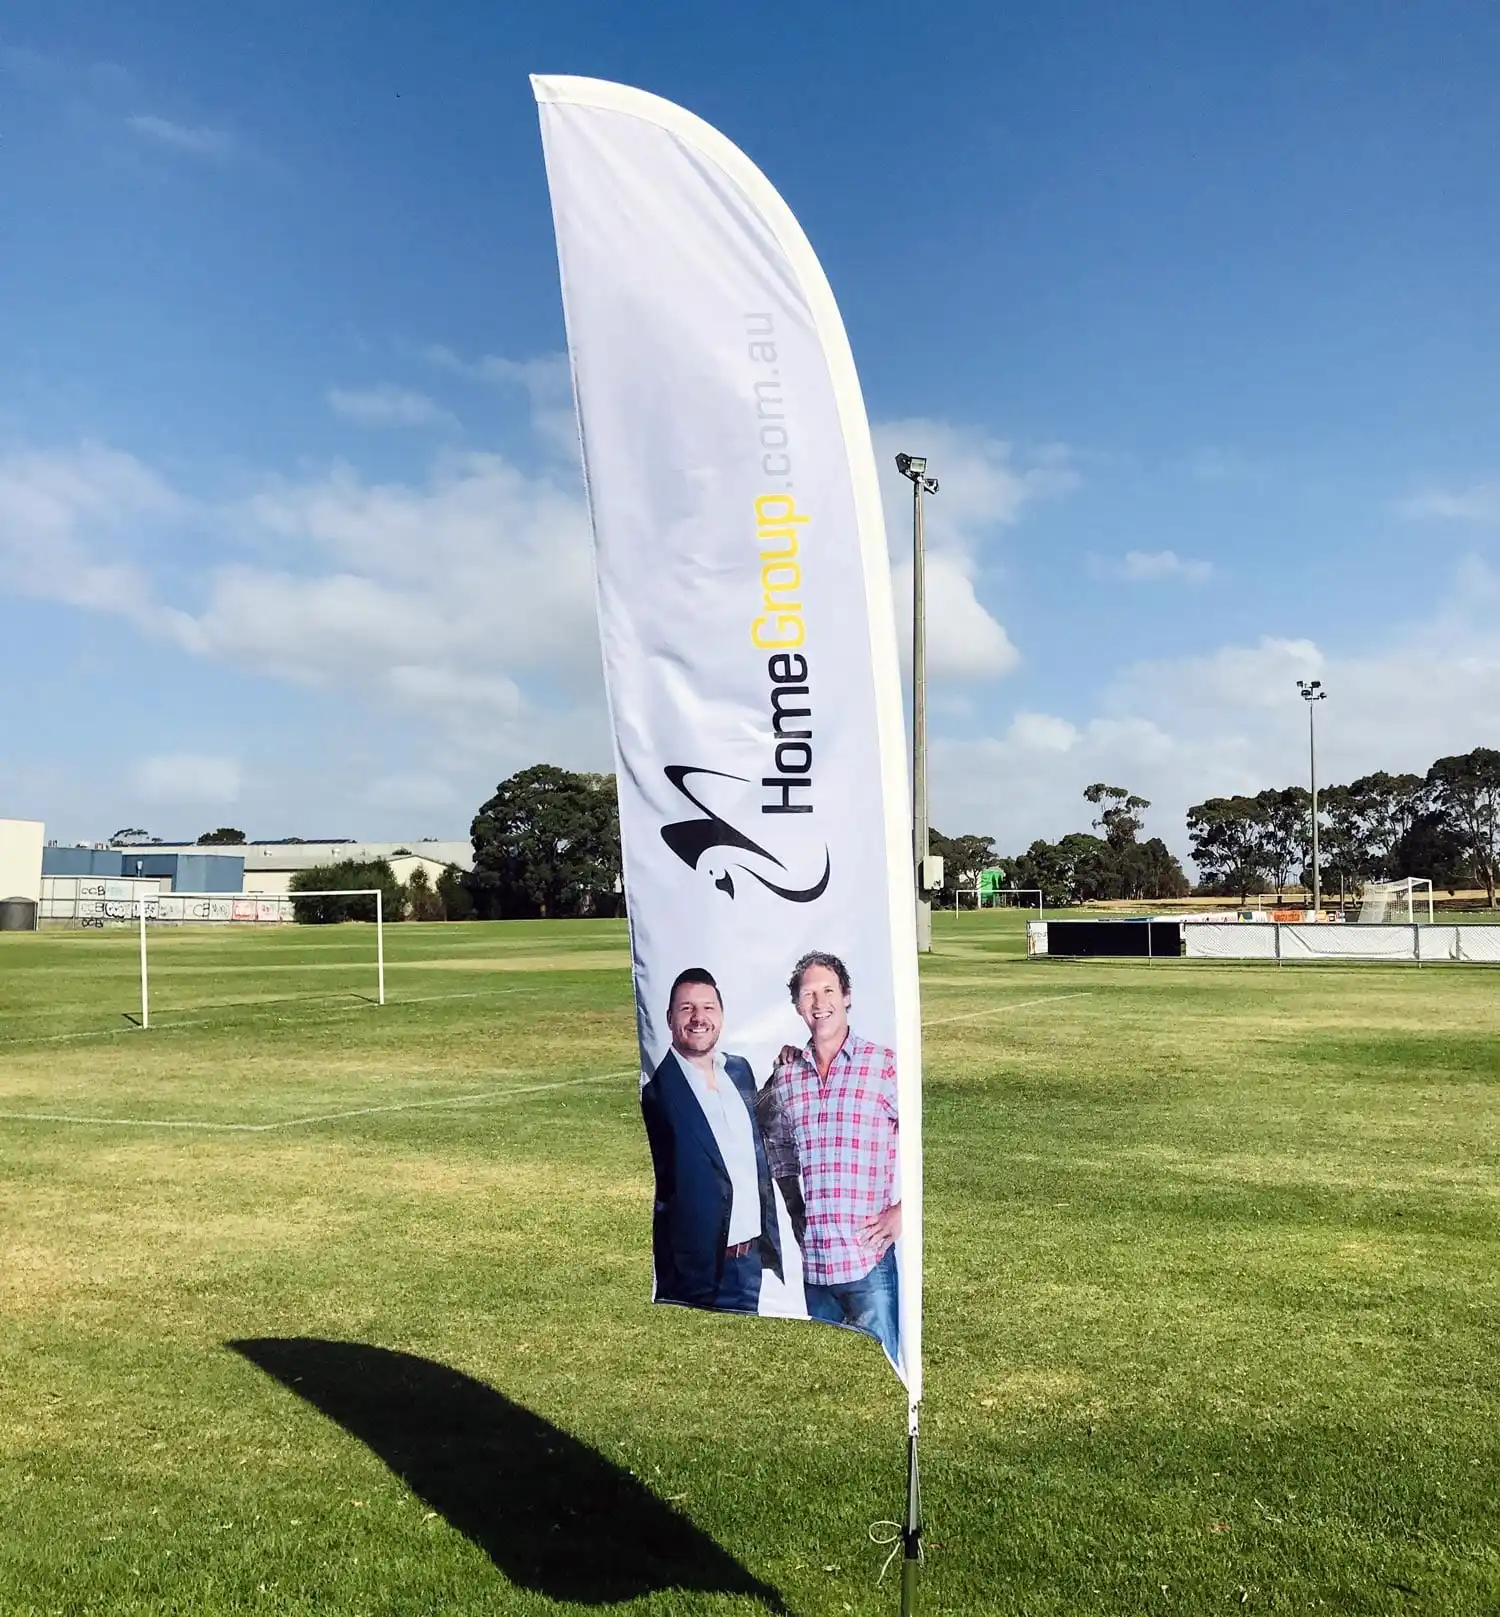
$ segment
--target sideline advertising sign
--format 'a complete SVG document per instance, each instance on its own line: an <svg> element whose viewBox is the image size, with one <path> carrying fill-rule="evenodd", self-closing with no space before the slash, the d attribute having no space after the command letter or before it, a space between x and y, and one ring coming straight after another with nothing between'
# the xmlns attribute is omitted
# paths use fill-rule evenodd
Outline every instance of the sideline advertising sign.
<svg viewBox="0 0 1500 1617"><path fill-rule="evenodd" d="M917 1403L921 1385L921 1188L920 1052L909 782L888 557L868 424L844 327L817 258L784 201L737 147L688 112L643 92L591 79L536 77L595 544L601 633L615 744L641 1061L641 1101L656 1180L652 1230L656 1300L724 1311L827 1321L878 1339Z"/></svg>

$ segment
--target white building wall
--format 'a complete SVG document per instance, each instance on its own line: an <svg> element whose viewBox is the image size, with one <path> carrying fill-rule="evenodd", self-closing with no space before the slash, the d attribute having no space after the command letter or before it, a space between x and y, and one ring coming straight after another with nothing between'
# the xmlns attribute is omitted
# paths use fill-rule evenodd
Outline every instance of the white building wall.
<svg viewBox="0 0 1500 1617"><path fill-rule="evenodd" d="M170 878L108 878L91 876L47 876L41 877L40 921L102 926L107 922L127 923L139 918L138 902L144 898L148 906L148 920L153 916L152 904L171 888Z"/></svg>
<svg viewBox="0 0 1500 1617"><path fill-rule="evenodd" d="M41 895L41 868L44 837L44 822L0 818L0 899L19 898L39 902Z"/></svg>
<svg viewBox="0 0 1500 1617"><path fill-rule="evenodd" d="M292 879L297 869L254 869L247 864L244 880L243 889L246 894L278 895L290 892ZM448 867L448 862L421 856L414 855L390 858L389 862L397 882L406 883L417 868L426 870L431 886L435 887L439 878ZM313 863L335 863L333 859L298 865L298 869L310 868ZM389 857L382 854L372 854L370 858Z"/></svg>
<svg viewBox="0 0 1500 1617"><path fill-rule="evenodd" d="M245 894L268 895L282 895L289 892L291 878L294 872L287 870L274 871L260 870L252 872L248 867L245 872L242 889Z"/></svg>

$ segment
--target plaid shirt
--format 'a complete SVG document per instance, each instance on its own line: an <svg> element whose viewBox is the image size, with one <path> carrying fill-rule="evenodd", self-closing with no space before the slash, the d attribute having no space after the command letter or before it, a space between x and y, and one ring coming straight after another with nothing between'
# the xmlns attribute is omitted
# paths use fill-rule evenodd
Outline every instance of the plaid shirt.
<svg viewBox="0 0 1500 1617"><path fill-rule="evenodd" d="M772 1082L767 1082L756 1094L756 1116L760 1126L769 1169L773 1179L798 1178L801 1170L794 1126L787 1112L783 1095Z"/></svg>
<svg viewBox="0 0 1500 1617"><path fill-rule="evenodd" d="M894 1053L850 1032L829 1066L826 1080L820 1081L810 1044L791 1064L777 1067L770 1084L792 1124L803 1176L808 1225L803 1251L805 1281L820 1285L848 1284L864 1278L876 1265L883 1253L865 1240L859 1230L864 1221L885 1211L893 1203L897 1157L898 1103Z"/></svg>

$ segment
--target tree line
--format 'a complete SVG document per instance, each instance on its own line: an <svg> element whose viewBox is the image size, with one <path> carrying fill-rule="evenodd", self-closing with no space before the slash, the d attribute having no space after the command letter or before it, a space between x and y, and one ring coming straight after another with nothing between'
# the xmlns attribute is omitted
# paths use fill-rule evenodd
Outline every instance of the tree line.
<svg viewBox="0 0 1500 1617"><path fill-rule="evenodd" d="M1149 801L1123 787L1097 782L1086 788L1082 796L1096 810L1091 832L1070 832L1055 843L1037 838L1022 854L1007 856L996 853L994 838L969 835L952 838L932 833L932 851L944 858L944 899L956 905L959 891L976 889L983 870L1002 868L1006 887L1040 892L1044 904L1051 907L1113 899L1161 899L1183 897L1192 889L1180 863L1160 837L1139 840Z"/></svg>
<svg viewBox="0 0 1500 1617"><path fill-rule="evenodd" d="M386 919L440 920L612 916L624 913L619 819L615 777L538 764L503 780L471 821L475 861L471 872L449 866L434 884L420 868L401 884L386 860L335 865L298 873L292 889L379 887ZM1500 872L1500 751L1482 749L1438 759L1424 775L1378 772L1319 791L1320 864L1324 891L1357 895L1368 882L1423 875L1449 891L1473 884L1484 888L1493 909ZM931 851L944 857L943 903L977 887L982 872L999 867L1009 888L1038 890L1048 908L1113 899L1145 901L1183 898L1194 890L1178 859L1159 837L1140 838L1149 801L1122 786L1096 781L1082 792L1093 813L1089 830L1072 831L1053 843L1039 838L1018 855L999 854L992 836L931 834ZM1306 788L1290 787L1206 800L1187 811L1187 827L1203 894L1230 896L1311 884L1311 804ZM298 902L299 920L352 919L361 904L373 919L373 900L309 899ZM232 827L208 835L228 841Z"/></svg>
<svg viewBox="0 0 1500 1617"><path fill-rule="evenodd" d="M467 890L467 873L450 864L434 884L424 869L418 866L404 884L398 879L388 858L368 860L345 860L296 872L289 883L295 921L306 923L330 923L346 921L375 921L377 900L365 890L379 890L381 918L387 922L461 920L473 918L475 911ZM345 898L337 895L339 891L360 891L359 897ZM318 892L318 897L297 897L304 892Z"/></svg>
<svg viewBox="0 0 1500 1617"><path fill-rule="evenodd" d="M613 774L577 773L541 763L501 781L494 795L481 806L470 827L476 862L469 872L450 865L433 884L420 867L405 884L398 881L388 860L348 861L299 872L291 882L292 893L327 888L379 888L383 917L389 921L544 918L617 915L623 913L622 865L616 783ZM298 921L317 922L374 918L374 899L333 898L299 899L293 907Z"/></svg>
<svg viewBox="0 0 1500 1617"><path fill-rule="evenodd" d="M1436 760L1425 774L1376 772L1347 784L1319 788L1319 861L1323 891L1358 894L1368 882L1423 876L1450 892L1472 885L1483 888L1493 909L1500 870L1500 750L1482 748ZM1187 826L1203 892L1245 897L1270 885L1280 894L1289 886L1312 887L1312 816L1309 790L1299 786L1210 799L1188 810Z"/></svg>

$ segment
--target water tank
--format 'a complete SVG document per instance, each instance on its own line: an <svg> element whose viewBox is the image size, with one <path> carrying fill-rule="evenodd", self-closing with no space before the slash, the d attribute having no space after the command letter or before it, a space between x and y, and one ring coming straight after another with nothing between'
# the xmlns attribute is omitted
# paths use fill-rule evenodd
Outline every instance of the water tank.
<svg viewBox="0 0 1500 1617"><path fill-rule="evenodd" d="M0 931L28 931L37 929L38 903L33 900L19 897L0 900Z"/></svg>

